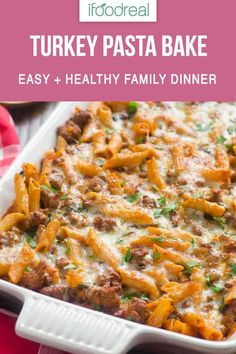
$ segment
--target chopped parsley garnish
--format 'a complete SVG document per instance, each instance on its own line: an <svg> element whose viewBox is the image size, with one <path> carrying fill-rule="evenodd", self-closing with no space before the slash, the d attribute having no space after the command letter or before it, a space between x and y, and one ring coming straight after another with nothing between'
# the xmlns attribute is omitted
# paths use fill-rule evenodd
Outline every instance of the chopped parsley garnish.
<svg viewBox="0 0 236 354"><path fill-rule="evenodd" d="M189 242L191 243L194 248L195 245L195 240L193 239Z"/></svg>
<svg viewBox="0 0 236 354"><path fill-rule="evenodd" d="M149 298L147 294L141 294L140 299L141 299L145 301L149 301Z"/></svg>
<svg viewBox="0 0 236 354"><path fill-rule="evenodd" d="M176 201L171 204L161 209L158 209L153 212L153 216L156 218L157 218L162 215L165 216L167 216L173 212L177 209L179 205Z"/></svg>
<svg viewBox="0 0 236 354"><path fill-rule="evenodd" d="M128 201L128 202L133 203L137 201L140 197L140 194L138 193L136 193L130 196L124 198Z"/></svg>
<svg viewBox="0 0 236 354"><path fill-rule="evenodd" d="M129 248L124 256L124 262L129 262L132 258L132 250L130 249Z"/></svg>
<svg viewBox="0 0 236 354"><path fill-rule="evenodd" d="M145 164L141 164L140 167L140 171L142 172L146 172L146 165Z"/></svg>
<svg viewBox="0 0 236 354"><path fill-rule="evenodd" d="M134 293L130 294L123 294L121 297L122 301L128 301L132 299L132 298L136 296L136 294L132 294Z"/></svg>
<svg viewBox="0 0 236 354"><path fill-rule="evenodd" d="M53 264L55 261L55 256L53 254L49 254L49 258Z"/></svg>
<svg viewBox="0 0 236 354"><path fill-rule="evenodd" d="M161 197L157 200L160 206L165 206L167 204L167 200L166 197Z"/></svg>
<svg viewBox="0 0 236 354"><path fill-rule="evenodd" d="M225 144L225 149L226 147L227 152L232 152L233 150L233 145L231 144Z"/></svg>
<svg viewBox="0 0 236 354"><path fill-rule="evenodd" d="M36 242L33 237L29 234L27 234L26 242L32 247L30 248L35 248L36 246Z"/></svg>
<svg viewBox="0 0 236 354"><path fill-rule="evenodd" d="M192 271L194 267L198 267L201 265L198 262L193 260L194 261L191 261L187 262L184 266L184 268L182 272L186 275L189 276L192 274Z"/></svg>
<svg viewBox="0 0 236 354"><path fill-rule="evenodd" d="M211 130L212 126L213 126L213 122L210 123L206 125L204 125L200 123L196 124L196 131L201 132L205 132L209 130Z"/></svg>
<svg viewBox="0 0 236 354"><path fill-rule="evenodd" d="M125 241L121 239L119 240L118 240L114 243L117 244L123 244L124 242Z"/></svg>
<svg viewBox="0 0 236 354"><path fill-rule="evenodd" d="M179 205L176 201L174 202L168 206L166 206L166 207L162 209L162 215L168 215L173 212L177 210L175 209L177 209Z"/></svg>
<svg viewBox="0 0 236 354"><path fill-rule="evenodd" d="M234 131L234 127L232 126L231 126L227 128L228 134L231 135L232 135Z"/></svg>
<svg viewBox="0 0 236 354"><path fill-rule="evenodd" d="M138 107L138 103L134 101L130 101L132 102L129 102L128 108L128 112L131 116L131 114L135 114L137 111Z"/></svg>
<svg viewBox="0 0 236 354"><path fill-rule="evenodd" d="M108 128L105 130L105 133L108 135L112 135L110 134L114 133L114 129Z"/></svg>
<svg viewBox="0 0 236 354"><path fill-rule="evenodd" d="M218 293L222 291L223 289L223 285L221 284L217 284L217 283L213 285L212 284L211 289L212 289L214 293Z"/></svg>
<svg viewBox="0 0 236 354"><path fill-rule="evenodd" d="M155 242L160 243L164 242L164 237L151 237L150 239L153 243L157 243Z"/></svg>
<svg viewBox="0 0 236 354"><path fill-rule="evenodd" d="M60 200L64 200L68 199L68 195L66 194L64 194L60 196Z"/></svg>
<svg viewBox="0 0 236 354"><path fill-rule="evenodd" d="M31 272L32 270L32 268L28 266L24 268L24 272Z"/></svg>
<svg viewBox="0 0 236 354"><path fill-rule="evenodd" d="M156 249L153 253L152 257L154 261L158 259L160 259L160 255L158 251Z"/></svg>
<svg viewBox="0 0 236 354"><path fill-rule="evenodd" d="M80 213L81 212L85 209L84 208L82 204L78 204L78 205L74 207L75 206L68 206L66 210L66 213L71 211L74 212Z"/></svg>
<svg viewBox="0 0 236 354"><path fill-rule="evenodd" d="M225 224L226 222L224 218L222 217L218 217L214 216L213 219L216 223L217 222L218 225L223 229L225 229Z"/></svg>
<svg viewBox="0 0 236 354"><path fill-rule="evenodd" d="M69 264L66 266L62 268L65 270L77 269L77 267L73 264Z"/></svg>
<svg viewBox="0 0 236 354"><path fill-rule="evenodd" d="M65 250L65 255L69 255L71 251L70 245L68 243Z"/></svg>
<svg viewBox="0 0 236 354"><path fill-rule="evenodd" d="M224 144L227 140L227 138L226 138L222 135L218 137L217 140L217 144Z"/></svg>
<svg viewBox="0 0 236 354"><path fill-rule="evenodd" d="M122 179L120 183L121 187L124 187L126 184L127 183L126 180Z"/></svg>
<svg viewBox="0 0 236 354"><path fill-rule="evenodd" d="M133 231L127 231L129 232L125 232L122 236L122 237L126 237L131 235L132 233L133 235Z"/></svg>
<svg viewBox="0 0 236 354"><path fill-rule="evenodd" d="M144 293L140 295L136 293L130 293L126 294L123 294L121 297L122 301L125 301L126 302L130 300L135 297L139 298L145 301L148 301L149 299L148 295Z"/></svg>
<svg viewBox="0 0 236 354"><path fill-rule="evenodd" d="M206 275L205 277L205 281L207 286L211 286L210 285L211 282L210 275Z"/></svg>
<svg viewBox="0 0 236 354"><path fill-rule="evenodd" d="M46 185L41 185L41 189L44 190L49 191L54 194L57 194L58 191L54 188L50 186Z"/></svg>
<svg viewBox="0 0 236 354"><path fill-rule="evenodd" d="M230 270L232 275L236 275L236 263L232 262L230 262Z"/></svg>
<svg viewBox="0 0 236 354"><path fill-rule="evenodd" d="M105 161L103 160L105 159L97 159L95 162L95 163L98 167L102 167L103 166Z"/></svg>

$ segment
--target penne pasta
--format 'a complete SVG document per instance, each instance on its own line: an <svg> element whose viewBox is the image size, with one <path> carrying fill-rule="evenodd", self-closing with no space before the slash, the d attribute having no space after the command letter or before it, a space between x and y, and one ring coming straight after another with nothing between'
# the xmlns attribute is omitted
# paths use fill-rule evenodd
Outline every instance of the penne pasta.
<svg viewBox="0 0 236 354"><path fill-rule="evenodd" d="M27 189L24 181L21 175L20 174L16 174L14 180L15 191L16 197L15 201L14 206L15 211L18 213L28 214L29 212L29 198Z"/></svg>
<svg viewBox="0 0 236 354"><path fill-rule="evenodd" d="M224 214L225 210L226 209L222 206L214 202L209 202L206 200L198 198L194 199L193 198L189 198L182 202L182 206L189 208L196 209L213 216L218 217L222 216Z"/></svg>
<svg viewBox="0 0 236 354"><path fill-rule="evenodd" d="M158 169L157 163L155 158L153 157L152 159L147 161L147 174L150 180L157 188L161 190L165 188L166 186L166 185Z"/></svg>
<svg viewBox="0 0 236 354"><path fill-rule="evenodd" d="M59 229L60 224L58 220L54 219L48 224L45 230L42 234L39 239L39 241L36 247L36 251L41 252L47 252L52 245L56 237L56 235Z"/></svg>
<svg viewBox="0 0 236 354"><path fill-rule="evenodd" d="M29 211L31 212L36 211L40 209L40 198L41 190L39 182L31 178L29 182L29 188L28 192L29 196Z"/></svg>

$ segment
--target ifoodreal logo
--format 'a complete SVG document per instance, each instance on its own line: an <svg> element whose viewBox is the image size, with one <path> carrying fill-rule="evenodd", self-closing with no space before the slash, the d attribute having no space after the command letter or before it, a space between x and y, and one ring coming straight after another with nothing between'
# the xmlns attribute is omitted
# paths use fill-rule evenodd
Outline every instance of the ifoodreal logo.
<svg viewBox="0 0 236 354"><path fill-rule="evenodd" d="M80 0L79 9L79 18L81 22L157 22L157 0L95 0Z"/></svg>

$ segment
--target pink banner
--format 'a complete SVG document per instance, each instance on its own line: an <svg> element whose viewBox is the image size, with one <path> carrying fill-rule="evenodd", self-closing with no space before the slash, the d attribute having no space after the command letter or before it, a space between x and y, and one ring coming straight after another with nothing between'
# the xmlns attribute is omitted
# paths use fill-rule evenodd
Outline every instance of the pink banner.
<svg viewBox="0 0 236 354"><path fill-rule="evenodd" d="M1 47L0 86L0 101L15 100L133 100L217 100L230 101L236 98L235 89L236 69L235 22L236 0L206 0L157 0L157 22L139 23L96 23L79 21L79 0L43 0L39 1L25 0L8 0L2 2L0 16L0 43ZM163 36L171 36L172 47L167 48L164 56ZM131 51L121 52L127 48L128 35L134 36L129 38L134 47L135 55ZM42 47L44 38L49 46ZM151 36L155 42L155 49L151 44ZM50 46L49 37L56 42ZM34 39L29 36L42 36ZM107 34L106 47L104 41ZM34 40L37 47L33 48Z"/></svg>

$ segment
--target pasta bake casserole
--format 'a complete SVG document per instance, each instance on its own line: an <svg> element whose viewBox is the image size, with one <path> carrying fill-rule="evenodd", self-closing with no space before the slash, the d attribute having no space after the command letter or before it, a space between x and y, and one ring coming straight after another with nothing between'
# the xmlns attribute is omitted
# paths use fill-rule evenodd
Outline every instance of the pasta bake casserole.
<svg viewBox="0 0 236 354"><path fill-rule="evenodd" d="M0 278L41 293L139 323L209 340L223 340L234 333L236 317L236 179L236 105L228 103L101 102L90 103L87 110L83 111L78 107L67 122L58 128L56 148L46 152L39 167L30 163L24 163L20 172L14 177L16 199L0 221Z"/></svg>

